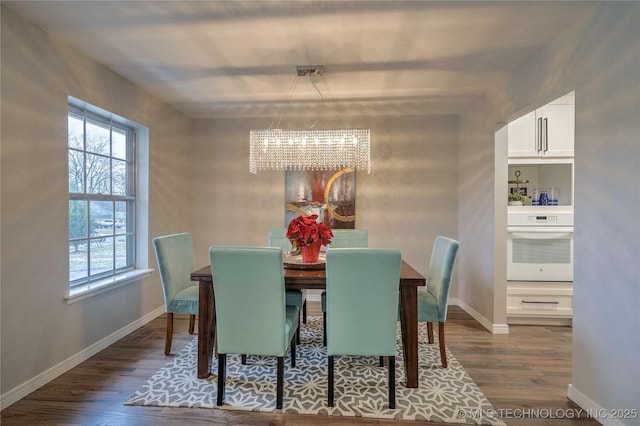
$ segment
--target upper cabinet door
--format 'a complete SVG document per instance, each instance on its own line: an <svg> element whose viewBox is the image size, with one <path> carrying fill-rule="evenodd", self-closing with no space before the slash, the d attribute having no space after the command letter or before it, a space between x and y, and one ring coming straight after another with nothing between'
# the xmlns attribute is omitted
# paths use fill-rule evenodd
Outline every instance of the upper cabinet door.
<svg viewBox="0 0 640 426"><path fill-rule="evenodd" d="M508 143L509 157L538 157L540 151L537 139L536 116L536 112L533 111L513 121L508 124Z"/></svg>
<svg viewBox="0 0 640 426"><path fill-rule="evenodd" d="M508 125L509 147L509 158L521 158L528 157L535 158L574 157L574 142L575 112L573 92L513 121Z"/></svg>
<svg viewBox="0 0 640 426"><path fill-rule="evenodd" d="M568 101L566 96L541 108L541 116L545 127L541 139L542 144L541 155L545 157L574 157L575 112L575 107L573 101L573 97Z"/></svg>

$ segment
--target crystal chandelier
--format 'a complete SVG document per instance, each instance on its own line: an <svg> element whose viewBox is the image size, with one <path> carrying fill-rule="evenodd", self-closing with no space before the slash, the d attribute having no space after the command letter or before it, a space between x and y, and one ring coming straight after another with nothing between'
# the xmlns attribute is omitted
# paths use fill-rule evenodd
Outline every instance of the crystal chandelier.
<svg viewBox="0 0 640 426"><path fill-rule="evenodd" d="M249 168L251 173L256 174L258 170L314 170L341 169L349 167L366 171L370 173L371 168L370 159L370 129L360 128L349 128L345 121L345 128L339 129L300 129L296 130L284 129L266 129L250 131L250 149ZM305 67L297 66L297 76L306 76L321 75L323 71L322 66ZM311 78L315 89L322 95Z"/></svg>

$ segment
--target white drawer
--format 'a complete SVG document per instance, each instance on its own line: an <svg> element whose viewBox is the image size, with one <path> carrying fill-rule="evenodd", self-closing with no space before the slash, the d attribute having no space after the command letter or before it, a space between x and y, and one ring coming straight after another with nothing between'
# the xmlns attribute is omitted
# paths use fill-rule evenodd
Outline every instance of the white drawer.
<svg viewBox="0 0 640 426"><path fill-rule="evenodd" d="M571 318L573 313L572 304L573 300L572 287L558 288L542 287L540 288L523 286L515 288L508 286L507 295L507 316L514 316L560 317L565 318Z"/></svg>

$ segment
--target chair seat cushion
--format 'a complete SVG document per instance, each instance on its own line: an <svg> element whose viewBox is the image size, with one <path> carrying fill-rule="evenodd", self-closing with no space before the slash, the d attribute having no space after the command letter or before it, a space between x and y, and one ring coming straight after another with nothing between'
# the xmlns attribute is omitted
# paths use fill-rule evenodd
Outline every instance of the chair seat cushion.
<svg viewBox="0 0 640 426"><path fill-rule="evenodd" d="M288 290L285 292L286 300L286 305L290 306L294 306L301 310L303 305L304 300L304 296L305 296L301 290Z"/></svg>
<svg viewBox="0 0 640 426"><path fill-rule="evenodd" d="M423 290L418 290L418 320L426 322L437 322L441 321L439 317L439 312L436 298L432 294L428 292Z"/></svg>
<svg viewBox="0 0 640 426"><path fill-rule="evenodd" d="M193 285L185 288L177 292L167 307L167 312L190 314L198 314L198 297L199 289L197 284Z"/></svg>
<svg viewBox="0 0 640 426"><path fill-rule="evenodd" d="M286 336L286 341L290 342L293 335L296 332L299 318L299 308L295 307L296 306L287 305L286 308L285 328Z"/></svg>

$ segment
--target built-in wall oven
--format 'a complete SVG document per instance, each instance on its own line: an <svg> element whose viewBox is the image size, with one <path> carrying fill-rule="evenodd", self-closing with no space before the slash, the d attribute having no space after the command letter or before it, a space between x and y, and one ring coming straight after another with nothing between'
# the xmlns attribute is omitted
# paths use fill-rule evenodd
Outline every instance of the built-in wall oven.
<svg viewBox="0 0 640 426"><path fill-rule="evenodd" d="M507 280L512 281L573 281L573 210L560 207L534 207L528 208L510 209L508 213L507 270Z"/></svg>

